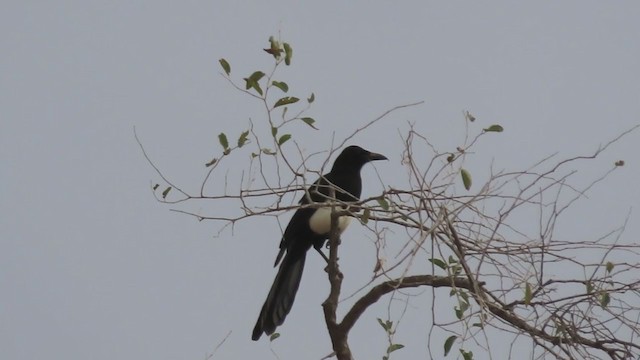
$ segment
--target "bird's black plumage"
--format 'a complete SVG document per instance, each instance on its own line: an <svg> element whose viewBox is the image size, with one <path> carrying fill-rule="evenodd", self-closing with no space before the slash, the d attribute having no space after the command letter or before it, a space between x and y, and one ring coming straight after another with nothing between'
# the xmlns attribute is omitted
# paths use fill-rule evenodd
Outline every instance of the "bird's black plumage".
<svg viewBox="0 0 640 360"><path fill-rule="evenodd" d="M328 238L330 229L330 212L325 209L311 208L301 208L295 212L285 230L280 245L280 250L275 262L274 266L280 265L278 272L260 313L252 335L252 340L258 340L263 333L272 334L277 326L281 325L292 307L302 276L307 251L313 246L319 250ZM361 195L362 185L360 174L361 168L369 161L387 159L382 155L373 153L356 146L349 146L337 157L330 172L324 175L314 183L300 201L302 205L312 202L324 202L329 198L330 187L334 188L336 199L345 202L357 201ZM347 221L340 220L340 231L345 229Z"/></svg>

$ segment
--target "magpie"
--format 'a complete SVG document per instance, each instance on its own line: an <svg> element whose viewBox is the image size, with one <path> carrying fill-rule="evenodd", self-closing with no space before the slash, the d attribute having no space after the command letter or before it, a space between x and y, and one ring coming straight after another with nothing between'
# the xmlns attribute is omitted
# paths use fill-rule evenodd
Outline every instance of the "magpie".
<svg viewBox="0 0 640 360"><path fill-rule="evenodd" d="M274 267L281 263L271 288L262 308L252 334L252 340L256 341L264 334L271 335L284 321L291 309L301 280L307 251L314 247L328 261L321 249L328 238L331 228L331 207L314 208L310 207L302 207L295 212L285 230L279 246L280 249L275 261ZM332 187L337 200L343 202L353 202L358 200L361 194L362 182L360 175L360 170L366 163L376 160L388 160L385 156L371 152L357 146L349 146L342 151L335 161L330 172L322 176L312 184L300 201L301 205L324 202L329 201ZM338 230L342 234L352 218L348 216L341 216L338 221Z"/></svg>

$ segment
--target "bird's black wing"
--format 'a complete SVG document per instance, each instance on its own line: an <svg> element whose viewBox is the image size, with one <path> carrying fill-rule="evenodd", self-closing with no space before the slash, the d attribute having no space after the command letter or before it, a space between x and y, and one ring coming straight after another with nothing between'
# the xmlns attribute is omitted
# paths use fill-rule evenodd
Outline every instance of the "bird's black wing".
<svg viewBox="0 0 640 360"><path fill-rule="evenodd" d="M259 317L253 330L252 337L253 340L258 340L264 332L269 335L274 332L277 326L281 325L291 309L302 277L306 256L307 249L298 247L288 251L281 264L272 286L261 310Z"/></svg>
<svg viewBox="0 0 640 360"><path fill-rule="evenodd" d="M295 212L285 230L280 245L280 250L276 258L274 266L281 265L260 313L252 334L253 341L259 339L262 333L271 334L277 326L281 325L292 307L302 276L307 252L315 242L321 241L323 236L313 232L309 225L309 220L316 210L315 208L300 208ZM319 191L319 186L323 181L321 177L310 187L309 194L305 193L300 201L302 205L308 204L310 199L313 203L321 201L325 198Z"/></svg>
<svg viewBox="0 0 640 360"><path fill-rule="evenodd" d="M309 220L315 211L315 208L302 208L295 211L285 230L279 246L279 252L274 263L274 267L279 264L284 254L289 251L294 246L298 246L308 249L318 235L314 234L309 227ZM331 174L327 174L316 180L303 195L298 204L305 205L315 202L322 202L326 200L329 192L326 178ZM306 246L307 241L310 246Z"/></svg>

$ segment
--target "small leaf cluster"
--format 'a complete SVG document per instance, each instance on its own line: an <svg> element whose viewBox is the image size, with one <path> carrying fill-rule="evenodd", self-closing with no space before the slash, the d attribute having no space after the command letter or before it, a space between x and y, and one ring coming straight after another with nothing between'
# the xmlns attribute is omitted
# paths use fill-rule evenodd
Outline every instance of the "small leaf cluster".
<svg viewBox="0 0 640 360"><path fill-rule="evenodd" d="M457 337L456 335L452 335L447 338L444 343L444 356L448 355ZM468 360L472 360L473 358L473 353L470 351L466 351L463 349L459 349L460 352L463 357L463 359Z"/></svg>
<svg viewBox="0 0 640 360"><path fill-rule="evenodd" d="M389 337L391 339L395 332L393 328L393 322L389 320L382 320L381 318L377 318L378 322L385 331ZM384 360L389 360L391 353L397 350L404 348L404 345L395 343L391 343L386 350L386 354L381 358Z"/></svg>
<svg viewBox="0 0 640 360"><path fill-rule="evenodd" d="M459 275L462 271L462 267L457 259L450 255L446 263L444 259L432 258L428 259L429 262L442 269L447 271L451 275L455 276Z"/></svg>
<svg viewBox="0 0 640 360"><path fill-rule="evenodd" d="M585 281L586 291L588 294L592 294L600 307L604 309L607 308L611 301L611 296L609 292L606 288L607 284L611 285L611 282L601 282L599 288L596 288L597 286L593 281L589 280ZM611 276L611 274L615 268L615 264L611 261L607 261L604 265L605 271L605 276Z"/></svg>
<svg viewBox="0 0 640 360"><path fill-rule="evenodd" d="M472 178L471 174L468 170L464 168L460 168L460 176L465 190L470 191L472 184ZM458 147L456 152L449 153L446 159L448 163L452 163L460 156L465 154L465 148ZM497 124L493 124L483 129L481 135L487 133L493 132L500 133L504 131L504 129L501 125ZM470 111L465 111L464 114L465 118L468 122L472 123L476 121L476 117L469 112Z"/></svg>
<svg viewBox="0 0 640 360"><path fill-rule="evenodd" d="M161 192L161 196L163 200L166 200L166 198L171 190L172 190L172 186L168 186ZM160 185L156 183L152 188L152 189L154 192L158 189Z"/></svg>
<svg viewBox="0 0 640 360"><path fill-rule="evenodd" d="M289 106L300 103L300 97L292 96L280 96L275 99L268 95L272 89L285 94L290 91L290 86L284 81L274 78L277 68L283 63L287 66L291 65L293 54L293 48L289 43L283 42L272 36L269 39L269 48L262 49L275 60L274 68L269 72L258 70L252 72L247 76L242 78L245 86L238 86L231 78L231 65L229 61L223 58L219 59L219 64L224 72L224 76L238 89L262 101L266 105L268 120L271 125L271 133L276 150L261 147L258 152L251 153L253 158L261 154L272 155L277 154L279 148L292 138L292 134L286 133L278 136L278 131L287 123L298 120L310 127L317 130L315 118L302 115L316 99L313 93L306 98L307 107L294 115L287 117ZM230 147L226 134L222 133L217 137L223 149L223 155L228 155L234 148ZM244 131L238 139L238 149L248 142L249 131ZM272 112L277 109L282 109L282 121L277 125L272 118ZM218 159L213 158L206 166L213 166Z"/></svg>
<svg viewBox="0 0 640 360"><path fill-rule="evenodd" d="M222 156L226 156L230 154L232 150L241 148L249 142L249 130L245 130L239 135L236 142L236 146L231 147L227 136L223 131L218 136L218 141L222 149ZM215 157L205 164L206 167L210 167L216 165L220 159Z"/></svg>
<svg viewBox="0 0 640 360"><path fill-rule="evenodd" d="M470 308L469 296L467 292L461 289L452 289L450 292L450 296L457 296L458 300L458 305L454 307L454 311L457 319L460 320L464 317L464 313Z"/></svg>

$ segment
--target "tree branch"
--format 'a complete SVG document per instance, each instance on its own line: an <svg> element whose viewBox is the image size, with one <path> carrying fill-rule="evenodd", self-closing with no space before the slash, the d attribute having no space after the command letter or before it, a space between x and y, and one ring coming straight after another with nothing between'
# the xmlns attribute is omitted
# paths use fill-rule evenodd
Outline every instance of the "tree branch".
<svg viewBox="0 0 640 360"><path fill-rule="evenodd" d="M384 295L398 289L420 287L420 286L445 287L463 288L472 291L472 284L468 279L460 277L439 276L429 275L419 275L415 276L409 276L398 279L390 280L375 286L355 303L344 317L340 325L347 333L354 325L367 308L375 303Z"/></svg>
<svg viewBox="0 0 640 360"><path fill-rule="evenodd" d="M329 242L330 249L329 258L329 263L327 266L327 271L330 284L330 294L322 305L328 330L336 356L338 360L353 360L351 352L347 340L349 331L345 331L337 322L336 312L343 278L343 274L340 272L338 264L338 249L340 241L338 224L340 213L337 209L336 202L332 200L331 211L331 226ZM335 200L335 190L332 186L329 190L329 197Z"/></svg>

